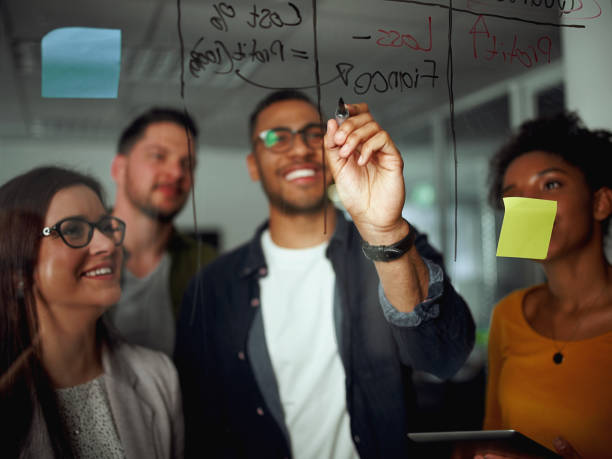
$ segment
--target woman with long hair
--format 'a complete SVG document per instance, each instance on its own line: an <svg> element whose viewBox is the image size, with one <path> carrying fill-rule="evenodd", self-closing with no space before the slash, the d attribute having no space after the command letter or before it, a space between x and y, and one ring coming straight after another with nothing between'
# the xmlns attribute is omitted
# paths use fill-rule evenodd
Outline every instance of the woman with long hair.
<svg viewBox="0 0 612 459"><path fill-rule="evenodd" d="M517 135L498 152L491 162L491 199L498 205L502 197L521 197L554 200L558 206L546 259L539 261L546 276L545 283L511 293L496 306L492 318L489 341L489 366L484 429L515 429L568 457L578 454L584 458L612 457L612 390L612 267L605 254L604 243L612 212L612 134L606 131L592 131L584 127L575 115L562 114L550 119L539 119L523 124Z"/></svg>
<svg viewBox="0 0 612 459"><path fill-rule="evenodd" d="M107 213L103 204L101 186L93 179L77 172L55 167L41 167L19 176L0 187L0 387L1 449L3 457L101 457L106 458L181 457L183 449L183 418L178 380L173 364L163 354L124 343L111 335L102 318L104 311L119 299L125 223Z"/></svg>

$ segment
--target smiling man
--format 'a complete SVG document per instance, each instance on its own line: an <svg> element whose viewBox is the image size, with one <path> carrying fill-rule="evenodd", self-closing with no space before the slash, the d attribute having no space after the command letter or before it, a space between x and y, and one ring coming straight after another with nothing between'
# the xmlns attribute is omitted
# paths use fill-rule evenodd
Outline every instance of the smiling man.
<svg viewBox="0 0 612 459"><path fill-rule="evenodd" d="M198 268L198 258L202 265L210 261L215 254L212 248L180 234L173 226L173 220L186 203L192 186L192 173L195 166L195 145L197 138L197 129L192 119L179 111L165 108L154 108L137 118L123 132L118 143L118 152L113 161L111 172L116 184L116 200L113 214L126 222L127 227L124 245L127 253L123 275L121 300L108 314L122 336L129 342L163 351L172 356L174 345L176 318L184 290Z"/></svg>
<svg viewBox="0 0 612 459"><path fill-rule="evenodd" d="M250 122L252 150L246 159L250 176L261 183L269 203L269 219L258 230L251 241L215 261L198 274L185 294L178 329L175 358L183 387L188 457L406 458L410 449L406 434L415 423L411 369L422 369L447 379L459 369L472 348L475 326L465 303L450 284L441 267L441 257L401 215L404 200L403 161L388 134L374 121L365 104L348 105L350 117L339 127L332 119L325 130L315 105L302 92L284 91L271 94L256 107ZM327 201L326 190L333 177L339 194L354 222L350 222ZM323 168L322 148L329 163Z"/></svg>

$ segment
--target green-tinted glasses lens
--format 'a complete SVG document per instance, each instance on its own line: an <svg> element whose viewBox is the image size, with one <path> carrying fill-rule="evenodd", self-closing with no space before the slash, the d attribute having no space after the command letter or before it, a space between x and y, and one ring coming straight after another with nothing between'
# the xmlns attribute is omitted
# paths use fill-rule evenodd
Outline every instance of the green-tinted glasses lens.
<svg viewBox="0 0 612 459"><path fill-rule="evenodd" d="M263 138L264 145L268 148L272 147L279 142L280 138L279 134L274 130L269 130L265 132L265 136Z"/></svg>

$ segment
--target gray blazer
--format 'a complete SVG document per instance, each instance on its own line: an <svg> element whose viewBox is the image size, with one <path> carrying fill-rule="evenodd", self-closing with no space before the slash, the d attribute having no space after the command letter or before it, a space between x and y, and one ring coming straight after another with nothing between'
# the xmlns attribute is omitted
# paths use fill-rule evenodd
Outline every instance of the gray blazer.
<svg viewBox="0 0 612 459"><path fill-rule="evenodd" d="M127 459L149 458L153 459L182 458L184 454L184 428L181 395L176 369L170 359L163 353L124 343L117 343L110 348L105 346L102 353L102 360L104 372L104 381L111 410L118 434ZM28 445L21 454L21 458L53 458L52 449L41 412L38 408L34 414Z"/></svg>

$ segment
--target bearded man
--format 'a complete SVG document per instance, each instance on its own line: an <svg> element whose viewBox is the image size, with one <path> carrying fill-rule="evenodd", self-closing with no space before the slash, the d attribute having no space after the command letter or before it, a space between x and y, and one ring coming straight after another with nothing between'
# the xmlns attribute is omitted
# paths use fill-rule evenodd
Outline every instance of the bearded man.
<svg viewBox="0 0 612 459"><path fill-rule="evenodd" d="M127 253L122 279L122 295L120 301L109 313L111 320L122 336L129 342L173 354L176 319L186 285L199 268L215 257L214 249L179 233L173 225L173 218L183 209L191 190L196 157L197 126L189 116L177 110L166 108L153 108L135 119L123 132L119 139L118 150L111 167L111 174L117 186L113 215L126 222L126 233L124 244Z"/></svg>

